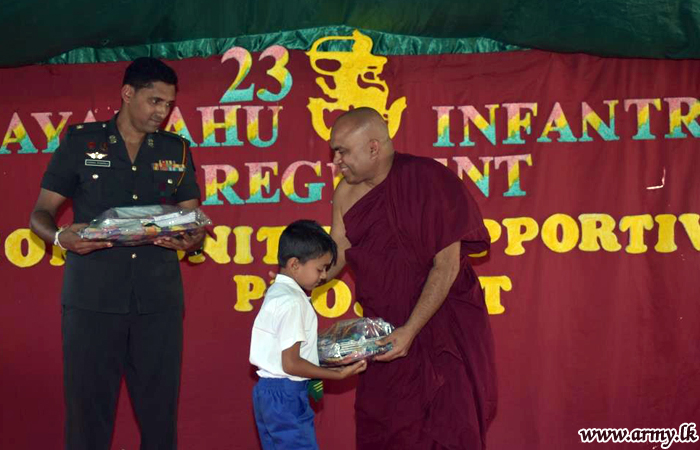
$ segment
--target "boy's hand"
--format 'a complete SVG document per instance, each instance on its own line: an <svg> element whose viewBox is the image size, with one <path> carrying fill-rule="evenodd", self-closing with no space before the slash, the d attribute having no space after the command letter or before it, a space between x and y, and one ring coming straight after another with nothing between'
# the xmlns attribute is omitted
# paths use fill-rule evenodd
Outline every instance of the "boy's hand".
<svg viewBox="0 0 700 450"><path fill-rule="evenodd" d="M367 364L366 360L362 360L347 366L331 369L337 371L340 375L339 379L343 379L356 374L363 372L367 368Z"/></svg>

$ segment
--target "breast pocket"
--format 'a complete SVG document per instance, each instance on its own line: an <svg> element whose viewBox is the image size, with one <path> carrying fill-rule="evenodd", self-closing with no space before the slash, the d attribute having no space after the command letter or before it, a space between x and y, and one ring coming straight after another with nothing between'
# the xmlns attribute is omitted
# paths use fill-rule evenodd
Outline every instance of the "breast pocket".
<svg viewBox="0 0 700 450"><path fill-rule="evenodd" d="M123 179L123 175L120 170L110 167L92 167L86 166L79 172L80 184L80 188L85 200L96 207L103 209L107 209L111 207L121 206L127 202L126 195L127 186Z"/></svg>
<svg viewBox="0 0 700 450"><path fill-rule="evenodd" d="M182 172L170 171L163 171L153 170L153 184L154 190L161 204L176 204L175 197L178 185Z"/></svg>

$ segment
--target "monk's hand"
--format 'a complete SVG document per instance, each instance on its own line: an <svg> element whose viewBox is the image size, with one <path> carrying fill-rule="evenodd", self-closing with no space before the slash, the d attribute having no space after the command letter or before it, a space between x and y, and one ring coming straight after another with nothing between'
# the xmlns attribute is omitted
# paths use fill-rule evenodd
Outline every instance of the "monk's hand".
<svg viewBox="0 0 700 450"><path fill-rule="evenodd" d="M112 243L104 241L93 241L80 238L78 233L89 225L85 223L74 223L59 233L59 242L64 249L82 255L90 253L96 250L112 247Z"/></svg>
<svg viewBox="0 0 700 450"><path fill-rule="evenodd" d="M179 250L187 252L193 251L201 248L204 239L206 235L206 230L203 228L199 228L192 232L184 232L176 236L170 237L169 236L158 238L153 244L163 247L175 250Z"/></svg>
<svg viewBox="0 0 700 450"><path fill-rule="evenodd" d="M383 346L392 343L392 349L388 352L374 357L374 361L384 362L388 362L398 358L405 357L408 353L416 334L406 327L398 327L388 336L380 340L376 341L376 345Z"/></svg>

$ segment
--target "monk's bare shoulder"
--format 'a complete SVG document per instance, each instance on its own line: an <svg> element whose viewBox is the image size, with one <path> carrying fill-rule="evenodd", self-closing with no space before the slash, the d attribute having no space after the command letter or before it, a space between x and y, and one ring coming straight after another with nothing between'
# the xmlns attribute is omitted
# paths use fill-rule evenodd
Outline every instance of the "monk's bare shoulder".
<svg viewBox="0 0 700 450"><path fill-rule="evenodd" d="M357 184L349 184L343 178L335 189L333 200L334 208L338 208L342 215L343 215L372 189L363 183Z"/></svg>
<svg viewBox="0 0 700 450"><path fill-rule="evenodd" d="M345 213L352 205L351 200L352 195L352 190L353 186L349 185L344 179L339 182L334 192L333 199L334 208L337 208L341 215Z"/></svg>

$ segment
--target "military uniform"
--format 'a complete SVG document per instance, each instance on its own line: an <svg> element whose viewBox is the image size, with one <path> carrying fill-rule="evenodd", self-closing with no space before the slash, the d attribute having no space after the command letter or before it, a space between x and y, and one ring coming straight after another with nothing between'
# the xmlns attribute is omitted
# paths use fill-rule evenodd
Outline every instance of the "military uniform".
<svg viewBox="0 0 700 450"><path fill-rule="evenodd" d="M67 252L62 294L63 316L64 383L67 409L66 432L67 449L108 449L113 428L114 414L122 373L126 379L142 435L142 448L176 448L176 416L182 344L183 291L179 263L176 251L154 245L117 247L94 251L86 255ZM74 223L87 223L109 208L174 203L201 198L187 141L174 134L160 131L146 136L133 163L130 159L126 146L117 128L115 116L112 120L71 126L48 166L40 186L73 200Z"/></svg>

